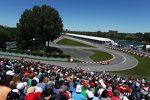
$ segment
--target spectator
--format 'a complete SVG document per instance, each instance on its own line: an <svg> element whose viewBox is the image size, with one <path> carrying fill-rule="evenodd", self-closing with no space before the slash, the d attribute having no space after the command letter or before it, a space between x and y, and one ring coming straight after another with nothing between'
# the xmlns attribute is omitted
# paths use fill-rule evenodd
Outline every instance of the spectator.
<svg viewBox="0 0 150 100"><path fill-rule="evenodd" d="M26 94L25 95L24 90L27 84L26 82L22 83L24 82L19 82L21 83L18 83L16 87L18 90L20 95L19 100L23 100Z"/></svg>
<svg viewBox="0 0 150 100"><path fill-rule="evenodd" d="M55 66L38 62L28 61L22 61L18 59L14 59L0 58L0 100L13 99L13 98L21 100L33 100L31 99L40 100L44 99L57 100L66 100L71 99L78 100L99 100L99 96L100 97L102 97L100 99L108 99L108 97L112 99L113 100L121 100L121 98L124 100L138 100L142 99L149 100L150 96L150 88L149 83L146 79L142 79L142 80L132 77L128 78L120 77L116 75L112 77L109 73L95 72L86 72L81 68L77 69L60 67L61 66ZM9 87L9 86L14 90L11 91ZM14 75L14 70L16 70L15 73L18 73ZM16 95L15 98L12 94ZM18 96L19 93L19 98Z"/></svg>
<svg viewBox="0 0 150 100"><path fill-rule="evenodd" d="M17 89L13 89L13 90L9 92L7 96L7 100L18 100L19 98L19 91ZM22 98L22 100L23 100L23 99Z"/></svg>
<svg viewBox="0 0 150 100"><path fill-rule="evenodd" d="M111 98L111 100L120 100L122 99L118 96L120 96L120 92L118 90L114 90L113 95Z"/></svg>
<svg viewBox="0 0 150 100"><path fill-rule="evenodd" d="M50 100L69 100L67 99L71 97L67 97L70 95L66 95L66 87L64 86L62 87L60 88L62 89L60 89L58 94L52 95L50 98Z"/></svg>
<svg viewBox="0 0 150 100"><path fill-rule="evenodd" d="M10 88L5 86L5 77L6 77L5 73L1 72L0 73L0 100L6 100L8 93L12 90Z"/></svg>
<svg viewBox="0 0 150 100"><path fill-rule="evenodd" d="M110 99L107 94L108 94L107 90L104 90L101 95L101 96L100 100L110 100Z"/></svg>
<svg viewBox="0 0 150 100"><path fill-rule="evenodd" d="M50 89L46 89L44 92L44 100L50 100L51 96L53 95L53 91Z"/></svg>
<svg viewBox="0 0 150 100"><path fill-rule="evenodd" d="M13 77L12 81L10 83L9 87L12 89L16 89L17 84L20 82L19 75L15 74Z"/></svg>
<svg viewBox="0 0 150 100"><path fill-rule="evenodd" d="M72 98L75 100L86 100L86 98L80 93L82 92L81 85L77 85L76 88L76 93L74 93L72 94Z"/></svg>
<svg viewBox="0 0 150 100"><path fill-rule="evenodd" d="M39 79L39 84L38 82L37 86L43 88L41 89L46 90L47 86L46 88L46 83L42 82L44 81L44 77L42 75Z"/></svg>

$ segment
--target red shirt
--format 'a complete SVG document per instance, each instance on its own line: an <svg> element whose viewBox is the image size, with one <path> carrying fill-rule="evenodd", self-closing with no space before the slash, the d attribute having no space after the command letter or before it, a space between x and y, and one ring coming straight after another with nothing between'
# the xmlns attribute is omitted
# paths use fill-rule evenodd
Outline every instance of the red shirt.
<svg viewBox="0 0 150 100"><path fill-rule="evenodd" d="M122 100L122 99L118 97L113 96L112 95L111 100Z"/></svg>

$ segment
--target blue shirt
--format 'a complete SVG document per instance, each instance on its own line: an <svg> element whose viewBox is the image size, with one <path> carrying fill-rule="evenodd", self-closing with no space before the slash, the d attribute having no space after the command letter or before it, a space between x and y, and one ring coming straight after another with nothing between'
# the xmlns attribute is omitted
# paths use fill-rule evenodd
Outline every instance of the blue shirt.
<svg viewBox="0 0 150 100"><path fill-rule="evenodd" d="M43 88L41 89L46 90L47 86L46 83L38 83L37 86Z"/></svg>
<svg viewBox="0 0 150 100"><path fill-rule="evenodd" d="M72 97L73 99L76 100L86 100L86 99L82 94L74 93L73 92Z"/></svg>

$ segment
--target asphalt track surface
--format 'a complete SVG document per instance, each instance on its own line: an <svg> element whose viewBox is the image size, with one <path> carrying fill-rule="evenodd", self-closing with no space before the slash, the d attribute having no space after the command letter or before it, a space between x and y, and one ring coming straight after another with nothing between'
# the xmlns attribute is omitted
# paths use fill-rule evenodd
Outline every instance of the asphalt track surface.
<svg viewBox="0 0 150 100"><path fill-rule="evenodd" d="M66 48L60 47L62 48L58 48L62 50L64 54L68 54L72 56L73 58L73 59L81 61L90 62L94 61L91 59L90 60L90 56L94 54L95 53L89 50L80 49L70 48Z"/></svg>
<svg viewBox="0 0 150 100"><path fill-rule="evenodd" d="M123 70L130 69L136 66L137 64L138 66L138 60L133 57L127 54L122 52L109 49L106 48L101 45L99 45L91 43L84 41L74 38L65 36L65 38L68 38L76 41L81 42L97 47L97 48L82 47L72 46L63 46L55 44L51 44L51 46L60 48L60 49L64 48L62 49L71 49L73 53L77 55L77 52L76 51L82 50L86 51L87 50L98 50L106 52L112 55L114 57L110 60L110 64L106 65L103 65L95 63L72 63L72 66L69 66L72 67L82 67L84 70L89 71L104 71L102 70L111 71L118 71ZM82 52L78 52L80 56L84 57L84 53ZM67 66L70 67L67 65L68 64L70 63L66 63L66 65Z"/></svg>
<svg viewBox="0 0 150 100"><path fill-rule="evenodd" d="M93 45L98 48L81 47L73 46L63 46L55 44L52 43L51 46L56 47L63 49L70 49L77 57L77 51L80 59L80 56L85 56L83 57L88 58L88 56L92 54L92 53L87 50L98 50L106 52L112 55L113 55L113 57L110 61L110 64L106 65L102 65L98 63L99 64L95 63L78 63L66 62L62 62L50 61L34 59L26 58L24 59L26 60L39 61L43 63L47 63L53 65L61 66L64 67L73 68L77 68L81 67L86 71L105 71L103 70L108 71L118 71L123 70L130 69L136 66L137 64L138 66L138 60L133 57L127 54L122 52L109 49L106 48L101 45L94 44L87 42L76 39L73 40L76 40L77 41L86 43L90 45ZM9 55L9 58L16 58L14 57L10 57ZM6 57L5 55L2 56ZM66 37L69 38L71 37ZM70 38L72 39L74 38ZM78 52L79 51L81 52Z"/></svg>

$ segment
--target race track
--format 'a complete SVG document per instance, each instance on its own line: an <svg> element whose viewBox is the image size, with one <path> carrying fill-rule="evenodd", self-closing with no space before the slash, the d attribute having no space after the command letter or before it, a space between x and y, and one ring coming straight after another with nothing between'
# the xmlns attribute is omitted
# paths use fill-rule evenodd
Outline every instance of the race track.
<svg viewBox="0 0 150 100"><path fill-rule="evenodd" d="M106 48L101 45L93 44L86 41L79 40L75 38L69 37L64 37L67 38L72 39L76 41L85 43L97 47L97 48L80 47L72 46L64 46L55 44L51 44L51 46L59 48L63 50L64 49L68 50L71 49L71 51L75 53L76 57L78 53L79 53L80 56L84 57L86 53L81 52L76 52L82 50L86 51L86 49L89 50L98 50L106 52L112 55L113 55L113 59L110 60L110 64L108 65L104 65L93 63L64 63L66 62L62 63L61 61L62 66L73 67L82 67L84 70L89 71L104 71L102 70L111 71L118 71L123 70L130 69L136 66L138 63L137 59L136 59L133 57L127 54L122 52L109 49ZM87 55L86 57L88 57ZM57 62L56 64L58 64Z"/></svg>

